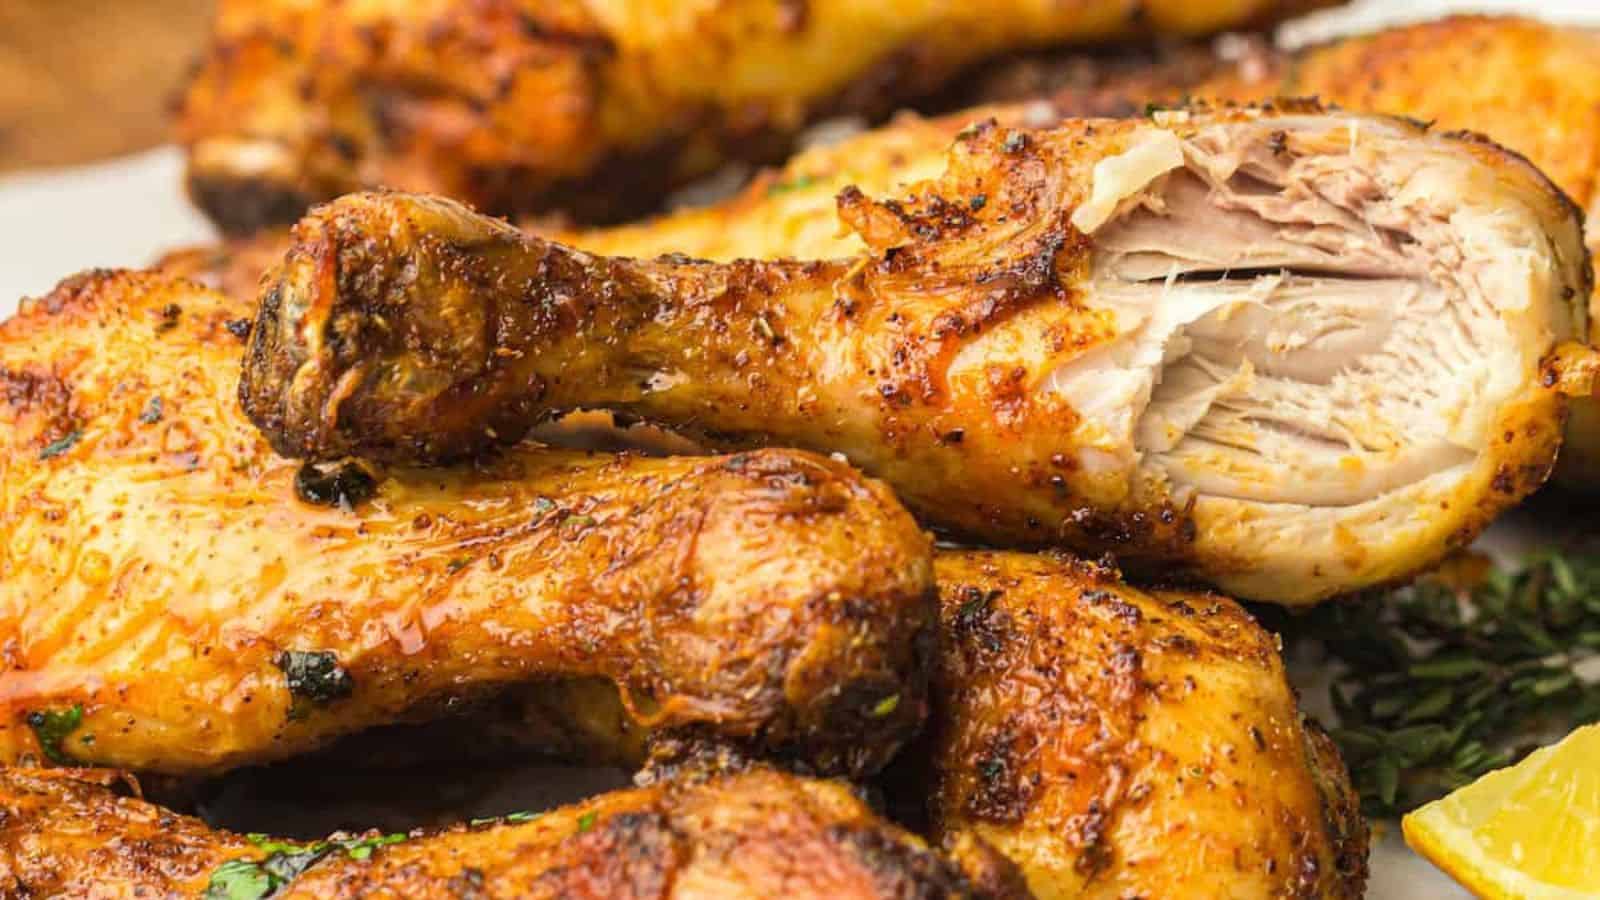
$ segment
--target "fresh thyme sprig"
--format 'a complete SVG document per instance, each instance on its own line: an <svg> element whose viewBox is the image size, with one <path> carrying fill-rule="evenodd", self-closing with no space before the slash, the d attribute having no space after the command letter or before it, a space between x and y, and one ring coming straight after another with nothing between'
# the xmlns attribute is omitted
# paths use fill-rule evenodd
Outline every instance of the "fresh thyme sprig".
<svg viewBox="0 0 1600 900"><path fill-rule="evenodd" d="M1547 551L1531 555L1516 572L1490 570L1463 577L1463 565L1407 587L1324 607L1284 625L1290 640L1317 642L1338 665L1329 691L1339 726L1333 730L1369 815L1392 818L1437 798L1494 769L1517 761L1547 738L1600 719L1600 684L1592 677L1600 659L1600 555L1568 555Z"/></svg>

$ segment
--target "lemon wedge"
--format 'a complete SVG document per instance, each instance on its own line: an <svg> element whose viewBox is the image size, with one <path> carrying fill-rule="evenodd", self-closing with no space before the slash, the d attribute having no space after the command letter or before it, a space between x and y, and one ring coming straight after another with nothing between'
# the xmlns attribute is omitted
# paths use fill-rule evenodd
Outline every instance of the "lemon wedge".
<svg viewBox="0 0 1600 900"><path fill-rule="evenodd" d="M1479 897L1495 900L1563 900L1600 897L1600 724L1576 730L1558 744L1537 750L1517 765L1495 771L1403 818L1404 837L1411 847Z"/></svg>

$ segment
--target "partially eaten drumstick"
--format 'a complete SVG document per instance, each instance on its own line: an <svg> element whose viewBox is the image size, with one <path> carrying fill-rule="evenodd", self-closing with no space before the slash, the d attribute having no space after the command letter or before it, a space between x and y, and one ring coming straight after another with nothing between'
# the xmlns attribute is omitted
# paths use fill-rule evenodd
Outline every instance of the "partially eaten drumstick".
<svg viewBox="0 0 1600 900"><path fill-rule="evenodd" d="M240 303L186 281L127 272L80 275L0 326L0 654L0 761L74 762L177 775L204 775L289 757L374 726L432 718L514 690L533 689L532 710L615 761L636 764L645 734L692 731L835 772L859 774L877 769L921 723L935 621L929 539L886 489L837 462L789 450L665 460L521 448L482 465L452 469L305 468L275 456L237 409L235 389L245 321Z"/></svg>
<svg viewBox="0 0 1600 900"><path fill-rule="evenodd" d="M855 259L713 263L670 257L648 261L590 256L525 234L445 200L394 194L350 195L302 221L293 250L267 282L240 389L247 413L284 455L439 462L513 440L535 423L576 408L613 409L684 431L714 446L790 445L839 452L891 485L916 514L951 533L996 542L1115 550L1127 564L1185 570L1246 597L1301 604L1404 576L1430 564L1543 482L1561 440L1564 343L1582 334L1591 277L1576 208L1526 161L1484 140L1431 134L1404 120L1332 113L1298 102L1268 109L1176 110L1146 121L1071 120L1047 131L977 125L958 138L943 176L880 202L846 189L839 212L870 249Z"/></svg>

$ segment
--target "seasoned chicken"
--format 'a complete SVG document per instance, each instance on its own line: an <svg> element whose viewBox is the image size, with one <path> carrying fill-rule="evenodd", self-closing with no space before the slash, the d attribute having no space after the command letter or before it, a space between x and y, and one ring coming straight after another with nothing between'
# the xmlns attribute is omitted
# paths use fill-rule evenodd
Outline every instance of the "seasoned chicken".
<svg viewBox="0 0 1600 900"><path fill-rule="evenodd" d="M1274 96L1315 96L1347 108L1410 116L1442 128L1478 131L1525 155L1590 214L1590 222L1600 221L1600 32L1509 17L1462 16L1396 28L1315 47L1295 54L1275 53L1257 47L1208 67L1181 53L1149 72L1113 71L1086 88L1072 84L1084 81L1082 60L1057 60L1055 73L1036 75L1034 87L1063 82L1052 102L1065 115L1102 111L1115 102L1137 110L1152 102L1171 102L1190 95L1254 101ZM1600 487L1600 403L1586 400L1573 405L1573 421L1559 471L1570 481ZM997 72L986 86L991 97L1012 96L1027 80ZM1600 343L1600 294L1591 299L1590 343ZM1589 228L1590 250L1600 249L1600 227ZM1022 83L1003 88L1007 77Z"/></svg>
<svg viewBox="0 0 1600 900"><path fill-rule="evenodd" d="M993 114L1004 124L1045 124L1061 116L1141 114L1151 103L1170 103L1191 95L1247 102L1277 96L1315 96L1344 107L1411 116L1441 128L1478 130L1526 155L1595 219L1600 213L1600 33L1509 17L1461 16L1390 29L1289 54L1272 50L1264 41L1231 41L1226 57L1191 48L1171 49L1136 67L1119 58L1080 55L1034 58L996 66L964 87L964 98L1016 102L927 121L907 115L894 125L829 148L809 151L728 202L632 226L552 233L559 240L599 254L645 256L674 251L717 260L787 256L815 258L859 252L862 246L855 234L838 232L831 197L846 185L857 185L868 194L881 195L940 172L951 135L975 118ZM1558 472L1569 483L1600 486L1600 402L1576 400ZM230 255L245 254L228 270L254 281L265 252L242 246ZM1600 343L1600 294L1591 299L1590 343ZM1600 249L1600 228L1588 229L1590 250ZM263 242L277 250L282 239Z"/></svg>
<svg viewBox="0 0 1600 900"><path fill-rule="evenodd" d="M73 278L0 326L0 719L0 761L66 760L172 774L201 774L286 757L371 726L434 716L511 688L533 689L529 713L562 720L636 762L640 732L703 732L805 760L825 771L864 772L878 768L921 722L935 618L929 540L887 490L838 462L786 450L722 457L654 459L516 448L472 467L432 469L303 468L275 456L237 408L236 387L248 305L185 281L144 274L100 272Z"/></svg>
<svg viewBox="0 0 1600 900"><path fill-rule="evenodd" d="M904 0L876 4L847 0L375 0L341 3L300 0L223 0L212 42L180 105L179 138L189 151L191 194L227 230L237 232L295 219L310 203L378 184L448 194L500 213L562 207L590 219L653 207L667 189L734 159L776 159L807 122L829 115L882 116L904 101L929 95L972 62L1010 50L1159 34L1190 35L1257 24L1337 0L1009 0L977 4Z"/></svg>
<svg viewBox="0 0 1600 900"><path fill-rule="evenodd" d="M0 894L11 897L317 898L450 898L774 898L1018 898L1026 896L1014 870L987 848L968 840L955 846L957 863L933 851L916 837L878 818L846 786L761 769L620 791L535 816L522 814L429 832L332 836L327 842L296 842L233 834L114 791L116 773L90 770L36 770L0 769Z"/></svg>
<svg viewBox="0 0 1600 900"><path fill-rule="evenodd" d="M1039 900L1116 900L1128 897L1246 900L1250 898L1360 898L1363 894L1368 836L1348 774L1329 738L1299 712L1274 640L1235 603L1217 595L1131 589L1104 565L1008 552L948 552L935 557L943 625L930 758L932 823L945 841L976 834L1018 864Z"/></svg>
<svg viewBox="0 0 1600 900"><path fill-rule="evenodd" d="M1300 604L1408 574L1434 561L1543 481L1559 444L1566 371L1583 349L1561 343L1581 334L1591 279L1576 209L1525 161L1485 141L1429 134L1410 123L1294 105L1275 110L1177 111L1149 121L1073 120L1047 131L982 124L962 133L941 176L881 202L849 189L839 196L839 217L865 241L865 253L830 260L711 263L676 256L649 261L591 256L475 215L449 201L397 194L348 196L303 220L293 248L266 285L240 391L248 413L284 455L433 461L472 455L566 409L607 408L686 431L715 446L791 445L839 452L892 485L915 513L949 531L990 541L1110 549L1139 566L1178 567L1246 597Z"/></svg>

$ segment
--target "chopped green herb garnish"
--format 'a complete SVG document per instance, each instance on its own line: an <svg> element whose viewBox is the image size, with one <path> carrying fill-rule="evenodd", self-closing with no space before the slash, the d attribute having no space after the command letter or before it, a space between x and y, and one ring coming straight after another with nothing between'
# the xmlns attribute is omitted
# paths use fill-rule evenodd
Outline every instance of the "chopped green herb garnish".
<svg viewBox="0 0 1600 900"><path fill-rule="evenodd" d="M556 503L548 497L540 496L534 501L533 508L535 515L541 516L547 514L556 508Z"/></svg>
<svg viewBox="0 0 1600 900"><path fill-rule="evenodd" d="M352 677L338 662L336 655L331 651L292 651L281 652L276 661L277 666L284 672L288 689L296 701L305 701L320 705L348 696L353 692L354 684Z"/></svg>
<svg viewBox="0 0 1600 900"><path fill-rule="evenodd" d="M264 872L274 880L274 890L291 882L330 853L332 848L322 844L317 844L297 852L279 852L270 855L257 863Z"/></svg>
<svg viewBox="0 0 1600 900"><path fill-rule="evenodd" d="M369 858L375 849L404 841L408 835L396 833L360 838L321 841L308 844L273 840L268 835L254 833L247 835L247 840L268 855L256 860L235 859L223 864L214 872L202 900L257 900L271 896L328 855L341 850L352 860L361 861Z"/></svg>
<svg viewBox="0 0 1600 900"><path fill-rule="evenodd" d="M588 831L595 825L597 818L597 812L588 812L580 816L578 820L578 832L583 833Z"/></svg>
<svg viewBox="0 0 1600 900"><path fill-rule="evenodd" d="M1326 605L1286 623L1285 632L1295 640L1320 645L1341 666L1329 692L1340 726L1333 731L1370 816L1400 815L1527 755L1547 736L1600 720L1600 684L1581 674L1600 653L1600 555L1564 555L1546 551L1529 557L1518 572L1491 571L1479 579L1433 578L1351 603Z"/></svg>
<svg viewBox="0 0 1600 900"><path fill-rule="evenodd" d="M955 617L955 627L961 631L968 631L978 626L987 615L989 604L998 596L998 592L986 592L974 586L967 586L961 589L962 600Z"/></svg>
<svg viewBox="0 0 1600 900"><path fill-rule="evenodd" d="M62 741L80 726L83 718L83 709L81 705L76 704L66 710L42 710L29 713L26 720L35 733L37 739L46 756L54 762L66 764L73 760L61 749Z"/></svg>
<svg viewBox="0 0 1600 900"><path fill-rule="evenodd" d="M257 900L271 896L327 855L333 849L325 843L303 846L269 841L257 844L268 851L268 855L258 860L235 859L223 864L213 874L203 896L204 900ZM251 835L252 842L259 836Z"/></svg>
<svg viewBox="0 0 1600 900"><path fill-rule="evenodd" d="M453 573L461 570L468 566L471 562L471 557L464 556L453 558L448 562L446 567L449 572Z"/></svg>
<svg viewBox="0 0 1600 900"><path fill-rule="evenodd" d="M401 842L407 839L407 835L403 833L391 833L367 838L354 839L347 841L337 841L333 844L344 849L348 857L354 860L364 860L370 857L375 849Z"/></svg>
<svg viewBox="0 0 1600 900"><path fill-rule="evenodd" d="M776 182L769 186L767 193L770 196L807 188L817 183L818 179L813 175L806 174L784 181Z"/></svg>
<svg viewBox="0 0 1600 900"><path fill-rule="evenodd" d="M82 429L75 429L62 437L50 443L40 450L38 459L47 460L63 454L72 448L82 437Z"/></svg>
<svg viewBox="0 0 1600 900"><path fill-rule="evenodd" d="M138 417L139 421L144 424L156 424L163 418L163 399L158 395L152 397Z"/></svg>
<svg viewBox="0 0 1600 900"><path fill-rule="evenodd" d="M533 821L539 818L542 814L528 811L520 811L498 816L469 819L468 824L472 827L478 827L497 824L519 824Z"/></svg>
<svg viewBox="0 0 1600 900"><path fill-rule="evenodd" d="M566 519L564 524L568 524L577 529L581 529L590 527L596 524L596 520L593 516L587 515L579 515L570 517Z"/></svg>
<svg viewBox="0 0 1600 900"><path fill-rule="evenodd" d="M224 863L214 872L202 896L203 900L257 900L268 896L275 888L272 877L264 871L258 863L250 860L236 859Z"/></svg>
<svg viewBox="0 0 1600 900"><path fill-rule="evenodd" d="M900 695L896 693L882 699L872 708L872 716L881 718L891 714L897 709L900 699Z"/></svg>

